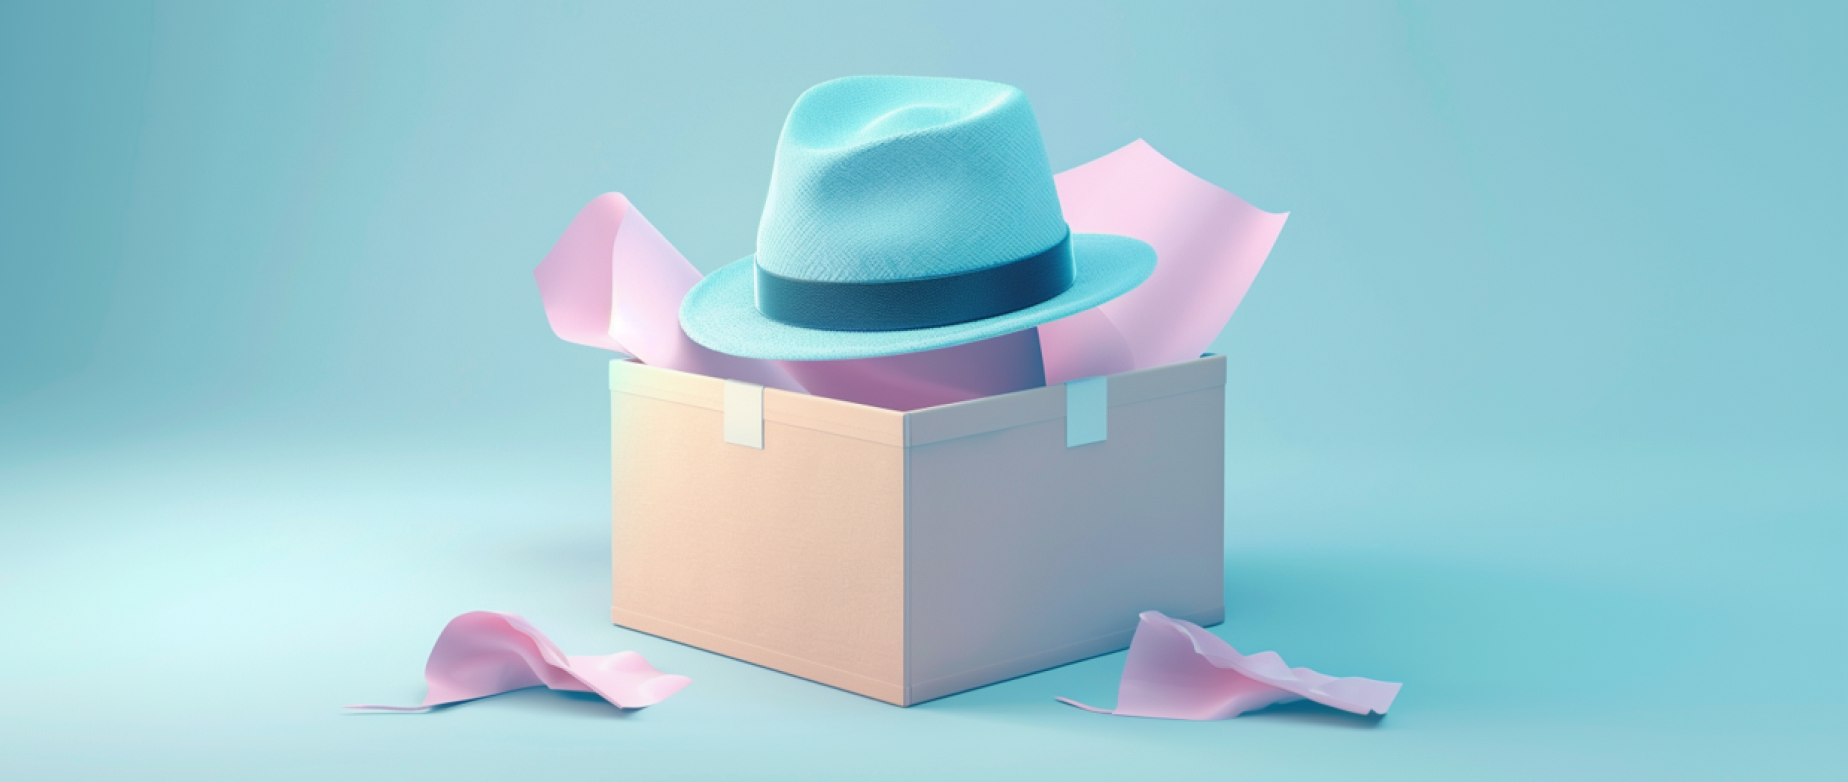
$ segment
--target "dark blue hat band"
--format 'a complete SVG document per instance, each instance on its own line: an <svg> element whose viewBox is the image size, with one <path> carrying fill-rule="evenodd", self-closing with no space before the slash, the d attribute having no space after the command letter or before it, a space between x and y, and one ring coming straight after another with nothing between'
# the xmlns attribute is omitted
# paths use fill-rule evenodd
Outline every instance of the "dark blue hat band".
<svg viewBox="0 0 1848 782"><path fill-rule="evenodd" d="M769 272L753 262L756 308L768 318L793 326L832 331L891 331L921 329L981 320L1038 305L1068 290L1075 279L1069 231L1057 244L1037 254L999 265L965 273L891 282L837 282L794 279Z"/></svg>

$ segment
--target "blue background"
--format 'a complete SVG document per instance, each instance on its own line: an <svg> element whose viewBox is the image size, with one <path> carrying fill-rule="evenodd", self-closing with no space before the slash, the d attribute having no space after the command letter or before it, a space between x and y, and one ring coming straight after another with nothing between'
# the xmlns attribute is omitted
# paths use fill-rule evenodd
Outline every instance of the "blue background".
<svg viewBox="0 0 1848 782"><path fill-rule="evenodd" d="M984 3L920 4L29 3L0 8L0 777L830 778L979 776L1368 779L1799 779L1842 775L1848 467L1848 235L1848 15L1843 4L1132 3ZM1230 356L1226 639L1328 672L1406 682L1390 717L1377 721L1291 706L1214 724L1106 718L1054 704L1056 694L1112 704L1121 653L903 710L608 625L606 356L550 335L529 273L583 202L621 190L705 270L749 253L783 114L803 88L839 75L883 72L979 77L1019 84L1033 100L1057 170L1142 138L1198 174L1292 220L1217 350ZM425 716L344 716L341 703L418 701L427 647L449 616L478 608L521 613L578 655L632 649L696 682L669 703L628 716L586 698L530 690Z"/></svg>

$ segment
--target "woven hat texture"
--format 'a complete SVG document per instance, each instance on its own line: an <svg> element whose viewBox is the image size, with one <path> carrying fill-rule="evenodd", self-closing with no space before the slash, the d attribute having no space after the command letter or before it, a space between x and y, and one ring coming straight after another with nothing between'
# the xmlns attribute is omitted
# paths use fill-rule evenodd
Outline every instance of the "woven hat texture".
<svg viewBox="0 0 1848 782"><path fill-rule="evenodd" d="M820 84L799 98L782 133L758 237L756 264L785 277L831 281L891 281L970 271L1014 260L1048 248L1067 232L1037 122L1023 92L1011 86L972 80L857 77Z"/></svg>

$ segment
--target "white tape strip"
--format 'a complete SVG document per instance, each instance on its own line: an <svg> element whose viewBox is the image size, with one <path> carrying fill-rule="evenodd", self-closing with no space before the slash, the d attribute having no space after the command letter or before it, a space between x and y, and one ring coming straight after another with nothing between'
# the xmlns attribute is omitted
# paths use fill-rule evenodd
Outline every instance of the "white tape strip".
<svg viewBox="0 0 1848 782"><path fill-rule="evenodd" d="M1066 382L1066 430L1067 448L1105 441L1107 437L1108 404L1107 377L1091 377Z"/></svg>
<svg viewBox="0 0 1848 782"><path fill-rule="evenodd" d="M763 386L732 380L726 380L723 389L723 416L724 438L727 443L759 449L764 448L763 427Z"/></svg>

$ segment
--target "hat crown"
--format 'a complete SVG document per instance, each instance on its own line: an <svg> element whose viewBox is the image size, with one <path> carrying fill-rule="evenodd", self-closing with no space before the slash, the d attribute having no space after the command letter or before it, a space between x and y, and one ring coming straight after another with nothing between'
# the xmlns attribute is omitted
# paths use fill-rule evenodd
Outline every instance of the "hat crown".
<svg viewBox="0 0 1848 782"><path fill-rule="evenodd" d="M967 273L1004 264L1047 250L1067 234L1038 125L1023 92L1009 85L962 79L874 76L833 80L805 91L792 109L779 140L769 192L759 230L755 262L762 270L793 279L833 282L889 282Z"/></svg>

